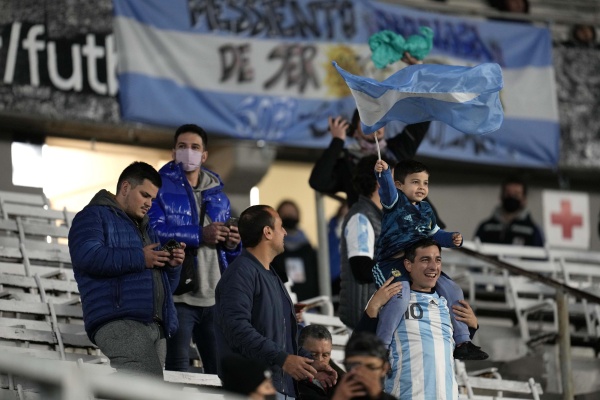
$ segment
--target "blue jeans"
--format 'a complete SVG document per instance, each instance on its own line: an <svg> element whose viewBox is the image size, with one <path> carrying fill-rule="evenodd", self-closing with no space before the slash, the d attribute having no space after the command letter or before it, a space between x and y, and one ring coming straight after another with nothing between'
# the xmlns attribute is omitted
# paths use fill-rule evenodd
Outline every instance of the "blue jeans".
<svg viewBox="0 0 600 400"><path fill-rule="evenodd" d="M182 303L175 303L179 322L179 327L175 335L167 340L167 353L165 367L166 370L178 371L188 371L189 367L189 351L191 340L193 340L197 347L202 361L204 373L213 374L217 374L217 365L216 340L214 330L214 306L208 307L198 307L192 306Z"/></svg>

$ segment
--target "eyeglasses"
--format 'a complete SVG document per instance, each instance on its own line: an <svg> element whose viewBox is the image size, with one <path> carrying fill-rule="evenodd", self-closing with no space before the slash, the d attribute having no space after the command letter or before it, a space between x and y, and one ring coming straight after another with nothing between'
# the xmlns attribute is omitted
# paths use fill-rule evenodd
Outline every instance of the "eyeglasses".
<svg viewBox="0 0 600 400"><path fill-rule="evenodd" d="M358 362L354 362L352 363L344 363L344 365L346 369L346 371L350 371L354 368L358 367L359 366L363 366L369 370L374 371L375 371L379 370L383 368L385 364L385 362L384 362L379 366L378 366L371 364L365 364Z"/></svg>

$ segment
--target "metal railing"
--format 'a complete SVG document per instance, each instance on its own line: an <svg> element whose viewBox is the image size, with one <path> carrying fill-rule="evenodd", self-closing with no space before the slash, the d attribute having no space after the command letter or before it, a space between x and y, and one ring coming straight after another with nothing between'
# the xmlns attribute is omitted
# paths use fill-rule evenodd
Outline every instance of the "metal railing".
<svg viewBox="0 0 600 400"><path fill-rule="evenodd" d="M242 399L240 397L207 387L199 387L192 392L184 390L182 386L168 383L157 379L144 376L114 373L107 373L96 368L88 368L84 365L73 362L63 362L4 353L0 353L0 373L9 375L9 389L16 390L16 396L11 398L25 399L24 390L21 384L14 384L17 377L36 384L37 391L43 400L84 400L97 398L108 399L149 400L162 400L166 399L191 400Z"/></svg>

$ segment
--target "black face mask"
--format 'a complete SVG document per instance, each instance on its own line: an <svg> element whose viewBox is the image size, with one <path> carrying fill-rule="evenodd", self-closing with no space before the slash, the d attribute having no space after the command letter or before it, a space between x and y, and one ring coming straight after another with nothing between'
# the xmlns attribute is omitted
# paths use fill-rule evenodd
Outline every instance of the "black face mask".
<svg viewBox="0 0 600 400"><path fill-rule="evenodd" d="M299 221L298 219L294 218L282 218L282 225L284 229L296 229L298 225Z"/></svg>
<svg viewBox="0 0 600 400"><path fill-rule="evenodd" d="M511 213L516 211L520 209L521 207L521 202L520 200L513 197L504 197L502 200L502 207L506 212Z"/></svg>
<svg viewBox="0 0 600 400"><path fill-rule="evenodd" d="M265 395L264 398L266 400L276 400L277 396L276 394L271 394L273 395Z"/></svg>

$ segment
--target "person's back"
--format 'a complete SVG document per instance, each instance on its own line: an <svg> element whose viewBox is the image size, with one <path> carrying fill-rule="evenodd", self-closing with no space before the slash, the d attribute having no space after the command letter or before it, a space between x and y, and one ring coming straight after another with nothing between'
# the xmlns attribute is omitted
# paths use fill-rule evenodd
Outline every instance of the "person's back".
<svg viewBox="0 0 600 400"><path fill-rule="evenodd" d="M360 196L358 201L351 207L345 218L342 228L343 235L340 244L341 263L340 284L340 303L338 311L339 316L343 323L352 328L356 326L362 315L362 311L366 305L370 297L375 290L375 285L371 282L362 282L356 279L351 269L348 255L358 254L359 249L350 249L348 243L348 224L354 216L365 225L370 225L372 228L374 242L376 243L381 229L381 211L366 197ZM368 253L368 233L363 231L362 233L357 232L363 241L364 247L363 252Z"/></svg>
<svg viewBox="0 0 600 400"><path fill-rule="evenodd" d="M341 265L340 284L340 302L338 313L341 320L350 327L354 328L361 318L363 310L375 288L373 282L372 269L374 264L375 246L380 233L382 213L377 188L377 183L372 171L378 156L368 156L362 158L357 165L353 175L353 182L360 195L358 200L350 209L343 222L340 246Z"/></svg>

